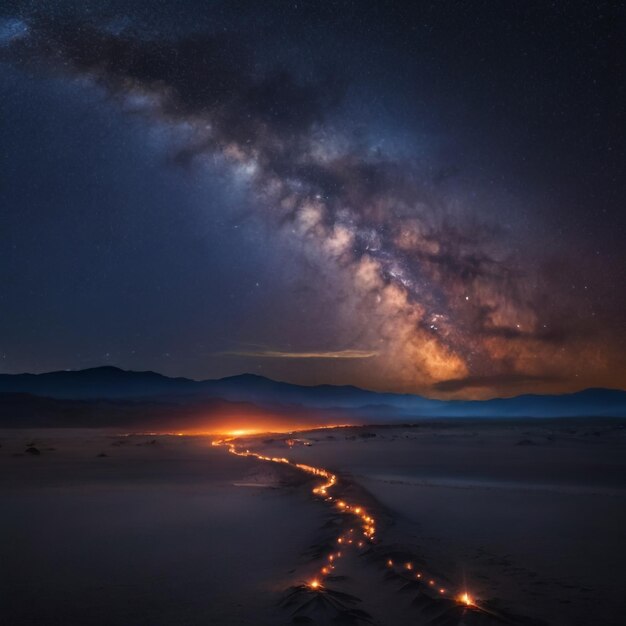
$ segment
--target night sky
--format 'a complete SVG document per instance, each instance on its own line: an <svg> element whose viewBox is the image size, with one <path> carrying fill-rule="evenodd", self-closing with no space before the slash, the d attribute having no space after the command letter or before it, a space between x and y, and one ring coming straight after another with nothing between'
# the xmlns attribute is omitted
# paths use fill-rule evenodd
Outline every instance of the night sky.
<svg viewBox="0 0 626 626"><path fill-rule="evenodd" d="M18 373L108 365L207 379L248 371L303 384L328 383L417 392L435 396L482 397L533 392L560 392L600 386L626 388L626 45L626 11L614 2L206 2L46 2L5 5L0 14L0 371Z"/></svg>

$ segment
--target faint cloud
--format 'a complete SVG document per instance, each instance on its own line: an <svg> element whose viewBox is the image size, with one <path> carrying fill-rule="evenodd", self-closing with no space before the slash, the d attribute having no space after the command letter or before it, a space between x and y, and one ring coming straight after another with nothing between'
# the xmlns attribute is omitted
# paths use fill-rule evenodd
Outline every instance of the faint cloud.
<svg viewBox="0 0 626 626"><path fill-rule="evenodd" d="M224 356L261 358L290 359L360 359L371 358L377 356L379 352L368 350L358 350L352 349L333 351L309 351L305 352L285 351L264 349L260 350L242 350L221 352L220 354Z"/></svg>

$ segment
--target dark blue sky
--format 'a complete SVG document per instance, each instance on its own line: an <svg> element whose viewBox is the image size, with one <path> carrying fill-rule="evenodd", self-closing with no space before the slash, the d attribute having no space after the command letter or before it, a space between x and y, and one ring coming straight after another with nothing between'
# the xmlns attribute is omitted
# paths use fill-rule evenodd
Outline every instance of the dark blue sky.
<svg viewBox="0 0 626 626"><path fill-rule="evenodd" d="M0 355L3 372L41 371L109 364L200 378L250 371L304 383L351 383L370 387L475 396L625 385L625 291L624 12L606 3L527 3L506 7L500 3L286 3L44 3L4 9L0 26L0 133L3 158L0 191Z"/></svg>

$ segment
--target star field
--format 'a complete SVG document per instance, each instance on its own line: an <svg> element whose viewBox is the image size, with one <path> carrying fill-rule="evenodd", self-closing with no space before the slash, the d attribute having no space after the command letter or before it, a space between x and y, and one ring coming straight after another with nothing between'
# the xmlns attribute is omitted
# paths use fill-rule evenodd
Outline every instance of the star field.
<svg viewBox="0 0 626 626"><path fill-rule="evenodd" d="M201 378L251 371L299 383L348 383L372 388L469 397L626 386L624 153L624 12L610 3L527 3L520 5L428 3L189 3L79 4L58 2L3 11L0 23L0 70L5 182L0 189L3 285L0 354L3 371L40 371L108 364Z"/></svg>

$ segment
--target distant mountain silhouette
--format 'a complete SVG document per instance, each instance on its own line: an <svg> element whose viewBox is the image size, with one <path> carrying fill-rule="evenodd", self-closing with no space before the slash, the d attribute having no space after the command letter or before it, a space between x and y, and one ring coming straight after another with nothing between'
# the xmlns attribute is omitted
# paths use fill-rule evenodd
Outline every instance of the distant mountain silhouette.
<svg viewBox="0 0 626 626"><path fill-rule="evenodd" d="M25 394L53 399L111 402L115 401L152 402L173 402L177 406L193 406L213 400L250 403L269 409L298 407L307 410L336 410L369 418L386 419L433 417L577 417L587 416L626 417L626 391L605 389L589 389L575 393L559 395L524 395L512 398L499 398L481 401L437 400L409 394L380 393L351 386L302 386L276 381L252 374L245 374L213 380L197 381L185 378L170 378L151 371L137 372L107 366L76 371L62 371L39 374L0 375L0 393Z"/></svg>
<svg viewBox="0 0 626 626"><path fill-rule="evenodd" d="M105 366L88 369L59 371L40 374L22 374L14 375L0 374L0 392L21 392L54 398L77 399L145 397L186 391L195 382L191 380L182 378L170 378L151 371L141 372L127 371L113 366Z"/></svg>

